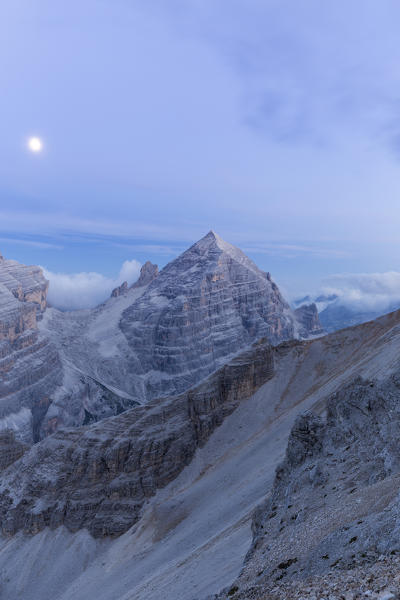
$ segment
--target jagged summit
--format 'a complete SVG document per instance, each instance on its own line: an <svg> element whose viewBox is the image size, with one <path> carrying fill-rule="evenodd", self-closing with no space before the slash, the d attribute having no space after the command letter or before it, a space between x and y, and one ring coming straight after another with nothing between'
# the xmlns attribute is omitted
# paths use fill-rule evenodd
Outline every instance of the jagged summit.
<svg viewBox="0 0 400 600"><path fill-rule="evenodd" d="M180 256L193 255L194 259L198 261L198 255L216 259L218 260L221 254L227 254L233 260L243 265L248 269L260 276L265 277L266 275L263 271L259 269L255 263L241 250L237 247L224 240L214 231L210 230L206 235L194 244L185 252ZM179 260L181 257L179 257L175 260Z"/></svg>
<svg viewBox="0 0 400 600"><path fill-rule="evenodd" d="M141 267L139 279L130 287L134 288L141 287L147 285L153 281L157 277L159 273L157 265L150 262L151 261L146 261L142 267Z"/></svg>
<svg viewBox="0 0 400 600"><path fill-rule="evenodd" d="M204 248L216 246L223 250L228 246L232 246L224 241L217 233L212 230L210 230L205 236L195 243L192 247Z"/></svg>

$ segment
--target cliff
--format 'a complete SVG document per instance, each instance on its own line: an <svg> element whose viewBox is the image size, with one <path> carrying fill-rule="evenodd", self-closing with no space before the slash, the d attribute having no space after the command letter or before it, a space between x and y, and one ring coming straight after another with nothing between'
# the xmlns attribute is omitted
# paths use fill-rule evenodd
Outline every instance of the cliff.
<svg viewBox="0 0 400 600"><path fill-rule="evenodd" d="M259 344L224 367L199 386L179 396L151 401L144 407L138 407L90 426L74 430L60 430L33 447L17 462L3 472L0 490L0 515L2 532L10 536L21 529L26 532L35 533L47 526L54 527L64 525L73 532L86 527L94 536L113 536L122 534L137 521L144 501L175 478L192 459L197 448L202 446L213 432L243 399L247 398L273 375L273 355L269 344Z"/></svg>

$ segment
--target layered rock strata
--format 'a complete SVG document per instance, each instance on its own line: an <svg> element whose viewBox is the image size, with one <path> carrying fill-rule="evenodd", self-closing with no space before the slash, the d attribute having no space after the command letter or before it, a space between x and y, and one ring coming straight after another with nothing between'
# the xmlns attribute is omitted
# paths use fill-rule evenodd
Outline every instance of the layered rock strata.
<svg viewBox="0 0 400 600"><path fill-rule="evenodd" d="M49 404L49 398L61 380L61 366L56 350L49 340L38 331L37 322L41 317L46 307L46 299L48 283L39 267L28 267L13 261L0 258L0 430L9 429L15 430L20 438L29 443L37 440L33 414L39 405Z"/></svg>
<svg viewBox="0 0 400 600"><path fill-rule="evenodd" d="M124 410L138 403L144 403L154 398L180 394L205 378L258 339L265 337L273 344L286 339L319 334L318 315L310 308L298 315L293 313L268 273L262 271L236 247L224 242L215 232L211 232L159 272L157 266L149 262L143 264L138 282L129 287L123 284L114 290L110 299L93 310L62 313L54 309L48 310L40 327L56 346L66 373L64 386L69 398L64 404L57 402L53 407L52 424L79 425L115 414L114 408L117 404ZM93 382L107 389L123 400L111 403L105 398L103 411L99 400L92 401L91 393L79 392L81 400L76 405L77 389L82 389L82 378L91 391ZM78 407L84 406L85 414ZM60 405L59 415L55 414ZM69 417L67 407L71 408Z"/></svg>
<svg viewBox="0 0 400 600"><path fill-rule="evenodd" d="M211 434L244 398L248 397L272 376L274 371L272 347L264 343L257 346L225 366L199 386L179 396L150 402L145 406L135 408L120 415L80 429L59 431L33 447L18 461L2 474L0 497L0 517L3 534L11 535L20 529L30 533L35 533L47 526L56 527L63 524L73 532L85 527L95 536L114 536L123 533L137 521L144 501L175 478L192 459L197 448L205 443Z"/></svg>
<svg viewBox="0 0 400 600"><path fill-rule="evenodd" d="M273 344L302 335L309 335L315 333L318 317L314 312L310 319L302 317L302 324L298 321L268 273L261 271L242 251L221 239L212 231L175 260L168 264L148 286L143 294L122 313L120 326L131 350L131 370L140 375L144 382L146 398L179 393L211 373L230 357L258 339L265 337Z"/></svg>

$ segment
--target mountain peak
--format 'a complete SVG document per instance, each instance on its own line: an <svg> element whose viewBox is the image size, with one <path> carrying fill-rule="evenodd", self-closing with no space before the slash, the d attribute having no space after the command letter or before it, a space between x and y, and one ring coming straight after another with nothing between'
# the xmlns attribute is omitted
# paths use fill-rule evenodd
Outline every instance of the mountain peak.
<svg viewBox="0 0 400 600"><path fill-rule="evenodd" d="M196 250L194 251L200 251L201 254L206 253L210 250L218 250L230 254L233 258L236 257L237 258L246 256L240 249L221 238L214 230L210 230L206 235L194 244L188 251Z"/></svg>
<svg viewBox="0 0 400 600"><path fill-rule="evenodd" d="M207 259L209 258L213 260L218 259L219 256L224 254L229 256L233 260L262 278L266 277L265 273L259 269L255 263L239 248L222 239L214 230L210 230L206 235L194 244L185 252L181 256L176 259L176 261L180 261L182 257L190 256L193 261L198 262L198 254Z"/></svg>
<svg viewBox="0 0 400 600"><path fill-rule="evenodd" d="M215 245L222 249L229 244L222 239L214 230L210 230L205 236L195 243L193 247L201 247L206 248L211 247Z"/></svg>
<svg viewBox="0 0 400 600"><path fill-rule="evenodd" d="M224 242L220 236L213 230L210 230L203 239L208 239L217 242L221 241Z"/></svg>

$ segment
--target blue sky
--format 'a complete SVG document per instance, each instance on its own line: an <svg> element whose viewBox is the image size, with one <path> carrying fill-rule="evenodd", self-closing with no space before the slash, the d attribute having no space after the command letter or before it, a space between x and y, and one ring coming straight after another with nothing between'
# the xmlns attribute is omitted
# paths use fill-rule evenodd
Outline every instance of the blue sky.
<svg viewBox="0 0 400 600"><path fill-rule="evenodd" d="M123 262L152 260L162 266L211 229L243 249L292 295L319 287L321 280L334 274L397 272L400 246L400 43L398 33L400 6L397 1L343 0L328 3L317 0L75 0L61 3L50 0L5 0L0 7L0 116L0 249L5 256L27 263L38 263L53 273L96 272L111 282L117 280ZM27 151L26 140L34 134L42 138L45 150L37 156Z"/></svg>

